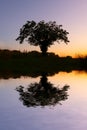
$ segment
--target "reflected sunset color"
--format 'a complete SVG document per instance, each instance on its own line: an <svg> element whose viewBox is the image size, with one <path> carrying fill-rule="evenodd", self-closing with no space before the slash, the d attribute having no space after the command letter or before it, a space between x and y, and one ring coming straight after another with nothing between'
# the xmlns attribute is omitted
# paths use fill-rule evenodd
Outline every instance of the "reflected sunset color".
<svg viewBox="0 0 87 130"><path fill-rule="evenodd" d="M40 83L41 76L36 78L24 77L13 79L11 78L6 80L2 79L0 81L0 123L1 121L0 129L5 130L9 129L18 130L22 130L27 129L29 128L34 130L38 129L39 130L43 129L48 130L48 129L53 130L55 127L55 130L59 130L57 129L64 130L69 130L67 129L74 130L72 129L77 130L77 129L82 130L86 130L87 128L87 73L85 72L74 71L69 73L63 72L61 72L51 77L52 76L48 76L48 83L49 85L53 84L55 88L56 87L59 88L59 92L64 85L68 85L70 86L67 92L68 97L67 100L61 100L61 104L57 104L54 106L49 107L49 104L45 104L48 105L44 107L40 107L36 105L36 107L28 107L21 102L20 103L21 99L20 96L24 96L25 93L20 93L21 95L16 91L16 87L23 85L25 90L29 87L29 84L35 85L33 84L36 82L38 86L38 83ZM25 99L28 100L27 97L29 95L26 95Z"/></svg>
<svg viewBox="0 0 87 130"><path fill-rule="evenodd" d="M70 90L72 94L72 89L74 94L76 93L80 93L79 94L84 96L84 94L83 95L82 93L83 90L85 91L83 93L86 93L87 93L87 86L86 88L87 82L87 73L84 71L73 71L69 73L65 72L59 72L59 73L54 75L53 77L49 77L49 79L52 83L53 81L53 84L57 84L61 85L68 84L71 86L72 86L74 87L70 87ZM85 90L83 89L84 88L85 88Z"/></svg>

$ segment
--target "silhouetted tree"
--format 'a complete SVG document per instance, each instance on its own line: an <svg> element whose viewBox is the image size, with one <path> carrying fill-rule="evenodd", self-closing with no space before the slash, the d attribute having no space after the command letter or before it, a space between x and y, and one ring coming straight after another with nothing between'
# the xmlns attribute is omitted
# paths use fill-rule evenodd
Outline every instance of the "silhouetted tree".
<svg viewBox="0 0 87 130"><path fill-rule="evenodd" d="M29 88L24 89L24 87L22 86L17 87L16 89L19 93L20 94L20 98L19 99L24 102L22 103L28 107L32 107L30 106L34 107L39 106L44 106L42 107L49 105L51 106L52 104L53 106L57 104L57 103L61 104L60 101L63 101L67 99L68 98L67 91L69 87L70 86L66 85L60 89L59 87L54 87L52 83L51 85L51 83L47 81L47 79L46 75L43 75L41 78L40 82L38 83L33 83L32 85L32 83L27 87Z"/></svg>
<svg viewBox="0 0 87 130"><path fill-rule="evenodd" d="M48 47L50 47L56 40L59 44L59 41L65 41L63 42L68 43L69 41L67 35L68 34L70 34L67 31L62 29L62 25L57 25L55 21L52 22L52 21L46 23L46 22L42 20L43 21L41 21L37 23L34 21L26 21L28 22L24 25L23 26L20 30L20 32L19 37L15 40L19 40L20 43L23 43L24 40L27 40L29 44L36 46L39 46L41 50L43 55L45 55L48 49Z"/></svg>

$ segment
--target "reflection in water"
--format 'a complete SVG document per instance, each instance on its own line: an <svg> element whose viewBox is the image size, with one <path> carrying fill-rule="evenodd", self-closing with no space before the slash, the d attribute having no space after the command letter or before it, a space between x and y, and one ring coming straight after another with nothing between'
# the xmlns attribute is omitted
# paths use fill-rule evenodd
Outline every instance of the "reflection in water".
<svg viewBox="0 0 87 130"><path fill-rule="evenodd" d="M55 86L49 82L48 81L47 76L46 78L46 74L43 74L41 78L39 83L31 83L25 90L23 86L20 86L15 89L19 92L20 96L20 98L19 98L21 102L22 100L23 104L24 105L28 107L32 107L30 106L34 107L39 106L43 106L43 107L48 105L51 106L51 105L55 106L57 104L61 104L60 101L64 101L64 100L68 99L68 95L67 92L69 87L70 86L66 85L61 88L57 87L53 87Z"/></svg>

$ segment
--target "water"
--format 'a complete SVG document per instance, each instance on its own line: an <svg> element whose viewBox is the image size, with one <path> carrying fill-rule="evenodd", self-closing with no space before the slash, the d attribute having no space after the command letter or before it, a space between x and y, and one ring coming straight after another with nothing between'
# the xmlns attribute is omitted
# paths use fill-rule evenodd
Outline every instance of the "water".
<svg viewBox="0 0 87 130"><path fill-rule="evenodd" d="M61 72L53 76L49 76L43 75L36 78L27 77L23 77L14 79L10 78L11 79L0 79L0 130L55 130L83 130L87 130L87 73L83 72L74 71L70 73L62 72ZM64 86L69 86L65 89ZM27 99L30 98L31 100ZM33 89L28 89L31 88ZM56 92L56 97L55 95Z"/></svg>

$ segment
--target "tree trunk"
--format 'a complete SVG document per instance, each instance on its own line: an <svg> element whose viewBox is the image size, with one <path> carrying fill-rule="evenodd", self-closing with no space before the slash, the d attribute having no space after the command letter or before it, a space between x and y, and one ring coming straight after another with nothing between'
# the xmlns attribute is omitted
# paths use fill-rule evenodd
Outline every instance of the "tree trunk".
<svg viewBox="0 0 87 130"><path fill-rule="evenodd" d="M48 47L44 45L41 45L40 48L43 56L47 55L47 53Z"/></svg>

